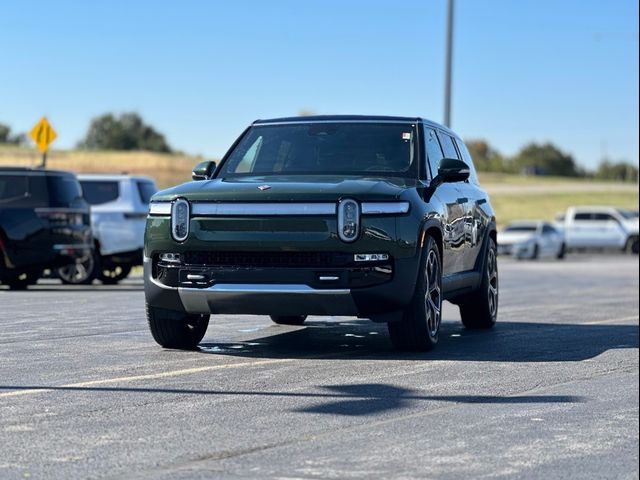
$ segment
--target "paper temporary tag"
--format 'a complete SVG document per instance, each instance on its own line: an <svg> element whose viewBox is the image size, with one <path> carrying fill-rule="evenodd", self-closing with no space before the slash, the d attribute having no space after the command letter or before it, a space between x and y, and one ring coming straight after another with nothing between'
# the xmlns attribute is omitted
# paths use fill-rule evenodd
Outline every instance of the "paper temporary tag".
<svg viewBox="0 0 640 480"><path fill-rule="evenodd" d="M405 140L410 140L411 138L411 133L409 132L403 132L402 135L402 139Z"/></svg>

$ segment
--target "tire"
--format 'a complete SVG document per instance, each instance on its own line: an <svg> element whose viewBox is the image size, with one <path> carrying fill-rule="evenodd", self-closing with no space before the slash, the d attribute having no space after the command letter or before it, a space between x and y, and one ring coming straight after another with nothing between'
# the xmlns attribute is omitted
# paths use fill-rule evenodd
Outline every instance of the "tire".
<svg viewBox="0 0 640 480"><path fill-rule="evenodd" d="M404 311L401 320L387 323L391 341L396 349L403 351L428 351L434 348L438 341L442 307L442 264L438 245L432 237L428 236L421 258L419 271L415 289L411 302Z"/></svg>
<svg viewBox="0 0 640 480"><path fill-rule="evenodd" d="M74 285L88 285L92 283L95 278L100 267L99 255L94 251L84 262L71 264L57 269L56 274L63 284Z"/></svg>
<svg viewBox="0 0 640 480"><path fill-rule="evenodd" d="M531 257L529 257L533 260L534 260L538 259L539 255L539 247L537 243L534 247L534 249Z"/></svg>
<svg viewBox="0 0 640 480"><path fill-rule="evenodd" d="M28 286L36 284L42 272L29 272L10 276L4 279L3 282L5 284L12 290L26 290Z"/></svg>
<svg viewBox="0 0 640 480"><path fill-rule="evenodd" d="M155 341L164 348L169 348L189 350L195 349L206 333L209 321L209 315L196 315L150 306L146 303L146 312L148 324L152 335Z"/></svg>
<svg viewBox="0 0 640 480"><path fill-rule="evenodd" d="M638 254L639 252L639 237L635 236L633 236L628 238L625 244L625 247L624 251L631 254Z"/></svg>
<svg viewBox="0 0 640 480"><path fill-rule="evenodd" d="M498 271L496 251L496 245L493 239L489 238L489 243L483 267L482 278L480 286L477 291L471 294L458 304L459 306L462 322L467 329L485 329L492 328L496 323L498 311Z"/></svg>
<svg viewBox="0 0 640 480"><path fill-rule="evenodd" d="M115 285L128 276L132 269L132 264L116 264L111 266L112 268L103 267L99 270L98 277L101 282L106 285Z"/></svg>
<svg viewBox="0 0 640 480"><path fill-rule="evenodd" d="M277 324L284 325L303 325L307 317L306 315L292 316L279 316L271 315L270 317L273 322Z"/></svg>
<svg viewBox="0 0 640 480"><path fill-rule="evenodd" d="M561 260L565 258L566 254L566 244L564 243L563 242L559 251L556 256L557 259Z"/></svg>

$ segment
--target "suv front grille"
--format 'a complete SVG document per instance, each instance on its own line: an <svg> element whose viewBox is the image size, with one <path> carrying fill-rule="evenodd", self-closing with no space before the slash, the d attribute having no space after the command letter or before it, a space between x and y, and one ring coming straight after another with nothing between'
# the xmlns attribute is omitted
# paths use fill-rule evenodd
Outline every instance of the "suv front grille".
<svg viewBox="0 0 640 480"><path fill-rule="evenodd" d="M246 267L285 268L326 268L343 267L352 263L353 254L330 252L226 252L204 251L191 251L184 254L184 262L188 265L225 266Z"/></svg>

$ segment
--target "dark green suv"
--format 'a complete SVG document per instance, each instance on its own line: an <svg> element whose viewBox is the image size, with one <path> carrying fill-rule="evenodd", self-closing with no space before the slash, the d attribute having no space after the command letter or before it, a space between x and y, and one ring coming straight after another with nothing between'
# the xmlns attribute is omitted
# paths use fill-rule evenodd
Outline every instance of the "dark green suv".
<svg viewBox="0 0 640 480"><path fill-rule="evenodd" d="M317 116L255 121L236 141L217 167L213 162L203 162L193 170L194 181L159 192L152 198L145 236L145 288L148 322L154 338L163 347L195 348L205 334L210 314L265 314L278 324L301 325L308 315L339 315L356 316L387 323L391 341L400 350L428 350L437 345L443 299L459 305L463 324L470 328L490 328L496 322L498 303L495 218L486 192L480 188L470 155L461 139L447 128L421 118L362 116Z"/></svg>

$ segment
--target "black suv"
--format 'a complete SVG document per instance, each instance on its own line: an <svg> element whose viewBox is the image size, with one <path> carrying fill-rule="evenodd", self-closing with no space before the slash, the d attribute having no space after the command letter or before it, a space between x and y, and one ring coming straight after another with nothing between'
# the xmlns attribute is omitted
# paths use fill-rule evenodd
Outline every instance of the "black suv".
<svg viewBox="0 0 640 480"><path fill-rule="evenodd" d="M203 337L211 314L266 314L279 324L303 324L307 315L351 315L388 323L390 339L401 350L429 350L437 344L443 299L459 304L463 324L470 328L492 328L498 311L498 283L495 217L486 192L481 189L468 150L457 135L445 127L420 118L357 116L319 116L256 121L242 134L216 168L212 161L199 164L193 172L194 181L158 193L152 198L145 236L145 288L148 322L155 340L164 347L194 348Z"/></svg>
<svg viewBox="0 0 640 480"><path fill-rule="evenodd" d="M92 254L92 245L90 225L89 206L83 198L80 185L76 177L71 173L61 171L0 167L0 282L14 289L23 289L37 281L44 269L52 269L82 260Z"/></svg>

